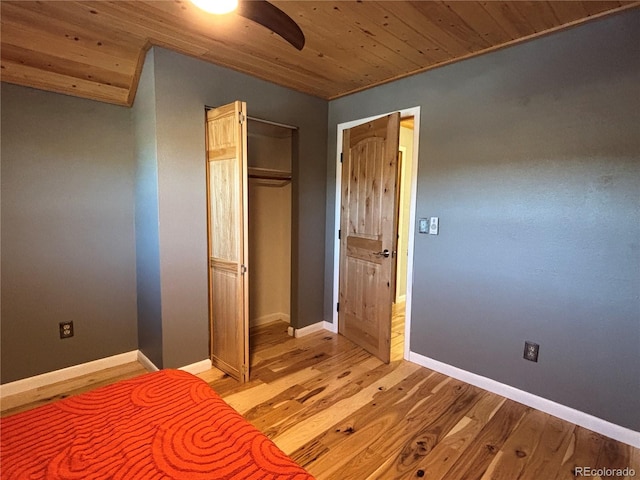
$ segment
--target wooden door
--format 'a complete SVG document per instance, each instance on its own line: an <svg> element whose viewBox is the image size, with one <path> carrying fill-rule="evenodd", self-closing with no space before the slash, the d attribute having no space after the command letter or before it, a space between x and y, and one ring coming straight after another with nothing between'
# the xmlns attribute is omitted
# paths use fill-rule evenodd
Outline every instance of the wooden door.
<svg viewBox="0 0 640 480"><path fill-rule="evenodd" d="M206 127L207 157L208 237L209 273L209 306L211 341L211 358L213 365L242 382L247 381L249 377L248 285L247 168L246 152L247 136L245 116L247 104L237 101L231 104L207 111Z"/></svg>
<svg viewBox="0 0 640 480"><path fill-rule="evenodd" d="M390 344L392 303L395 290L395 253L397 246L397 168L400 114L396 113L343 131L343 146L340 243L339 332L385 362L390 361Z"/></svg>

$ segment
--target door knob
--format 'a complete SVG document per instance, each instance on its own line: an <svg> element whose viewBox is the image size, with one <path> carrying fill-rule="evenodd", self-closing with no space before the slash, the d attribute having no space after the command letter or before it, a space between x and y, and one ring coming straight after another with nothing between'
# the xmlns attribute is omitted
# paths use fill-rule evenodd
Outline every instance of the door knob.
<svg viewBox="0 0 640 480"><path fill-rule="evenodd" d="M390 253L388 249L386 249L380 252L375 252L374 255L381 257L388 258L390 255Z"/></svg>

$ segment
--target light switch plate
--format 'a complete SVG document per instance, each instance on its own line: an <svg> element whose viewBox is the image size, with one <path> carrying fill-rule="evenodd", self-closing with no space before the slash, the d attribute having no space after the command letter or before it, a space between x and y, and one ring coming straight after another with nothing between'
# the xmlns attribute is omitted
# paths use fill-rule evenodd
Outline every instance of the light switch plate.
<svg viewBox="0 0 640 480"><path fill-rule="evenodd" d="M439 229L439 217L430 217L429 226L429 232L427 232L431 235L438 235Z"/></svg>
<svg viewBox="0 0 640 480"><path fill-rule="evenodd" d="M419 233L423 233L424 234L428 233L429 223L428 219L426 218L422 218L420 219L419 220Z"/></svg>

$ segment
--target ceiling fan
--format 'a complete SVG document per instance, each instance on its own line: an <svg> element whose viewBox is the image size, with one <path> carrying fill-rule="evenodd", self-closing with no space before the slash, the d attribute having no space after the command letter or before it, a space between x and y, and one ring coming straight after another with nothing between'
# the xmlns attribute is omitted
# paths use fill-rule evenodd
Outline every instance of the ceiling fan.
<svg viewBox="0 0 640 480"><path fill-rule="evenodd" d="M298 50L302 50L305 44L305 37L301 29L294 20L281 10L266 0L190 0L193 4L205 11L216 14L224 14L229 13L235 10L236 13L269 29L283 38Z"/></svg>

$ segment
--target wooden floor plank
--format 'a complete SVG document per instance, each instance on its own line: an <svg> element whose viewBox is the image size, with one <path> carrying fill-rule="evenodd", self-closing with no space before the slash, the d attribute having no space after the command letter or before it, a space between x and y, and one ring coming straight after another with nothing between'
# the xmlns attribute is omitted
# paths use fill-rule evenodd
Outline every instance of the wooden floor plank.
<svg viewBox="0 0 640 480"><path fill-rule="evenodd" d="M523 405L507 399L459 458L446 475L446 480L480 480L494 458L523 417L530 409Z"/></svg>
<svg viewBox="0 0 640 480"><path fill-rule="evenodd" d="M381 389L388 389L400 382L404 378L421 367L407 362L398 362L383 366L390 370L376 382L360 390L353 395L337 402L329 409L323 410L297 424L296 428L292 428L275 436L272 440L286 453L291 453L324 431L330 428L343 418L350 415L372 400L375 394Z"/></svg>
<svg viewBox="0 0 640 480"><path fill-rule="evenodd" d="M632 457L631 448L628 446L609 438L604 437L603 444L600 453L597 464L599 468L614 470L623 470L631 464ZM615 474L602 476L602 480L616 479L620 479L624 476ZM636 475L640 475L640 471L636 471Z"/></svg>
<svg viewBox="0 0 640 480"><path fill-rule="evenodd" d="M537 451L539 454L533 456L529 461L527 465L527 469L523 472L520 478L522 480L538 480L541 478L554 478L561 467L572 441L575 425L552 416L548 416L547 422L544 425Z"/></svg>
<svg viewBox="0 0 640 480"><path fill-rule="evenodd" d="M590 462L592 463L599 458L604 440L603 436L579 426L576 426L573 433L565 456L556 476L556 480L575 480L575 467L582 467L591 466Z"/></svg>
<svg viewBox="0 0 640 480"><path fill-rule="evenodd" d="M302 386L304 392L295 399L305 407L293 418L280 419L264 431L271 438L297 427L299 423L327 409L331 408L340 401L350 397L356 392L375 381L382 373L378 370L381 366L379 361L371 362L378 367L374 368L366 360L361 366L357 366L330 377L324 372ZM322 384L317 382L324 380Z"/></svg>
<svg viewBox="0 0 640 480"><path fill-rule="evenodd" d="M509 480L518 479L537 448L541 436L549 416L542 412L535 410L531 410L525 415L523 419L498 452L494 460L489 466L481 480Z"/></svg>
<svg viewBox="0 0 640 480"><path fill-rule="evenodd" d="M345 466L355 458L360 458L365 450L371 446L375 446L373 442L381 436L388 440L396 436L393 430L403 424L402 420L414 406L418 398L424 398L432 395L432 389L436 384L430 379L436 375L424 369L420 369L407 377L391 389L383 389L376 392L372 400L352 414L347 416L292 454L294 458L298 456L305 456L304 451L310 448L314 450L318 447L314 444L320 443L328 447L333 451L340 451L344 453L338 459L333 455L318 457L310 470L317 475L322 474L324 478L334 478L331 476L347 471L351 473L351 469ZM362 473L355 469L353 474L365 478ZM436 382L441 383L439 377Z"/></svg>
<svg viewBox="0 0 640 480"><path fill-rule="evenodd" d="M225 401L241 414L245 414L246 412L262 403L267 402L289 388L293 385L298 385L317 376L317 371L311 367L307 367L300 370L294 371L287 375L267 383L262 383L250 389L225 396Z"/></svg>
<svg viewBox="0 0 640 480"><path fill-rule="evenodd" d="M415 471L411 471L397 477L407 479L416 478L417 472L423 472L426 478L430 480L442 480L464 452L504 403L506 399L486 392L482 392L478 401L469 411L433 449L428 455L421 459L414 467Z"/></svg>
<svg viewBox="0 0 640 480"><path fill-rule="evenodd" d="M465 415L479 398L480 391L476 387L460 382L448 382L448 384L423 402L421 408L415 409L410 405L411 409L405 416L401 416L399 421L380 437L372 442L368 449L375 451L385 452L385 456L395 457L395 462L387 464L387 468L380 471L375 465L367 465L359 468L360 478L367 478L375 472L382 478L398 478L417 470L417 466L422 459L430 454L433 449L442 439ZM411 397L402 400L403 404L411 402ZM346 468L351 471L350 464Z"/></svg>
<svg viewBox="0 0 640 480"><path fill-rule="evenodd" d="M624 476L623 480L637 480L640 476L640 449L635 448L625 445L629 449L630 453L629 458L629 474Z"/></svg>

